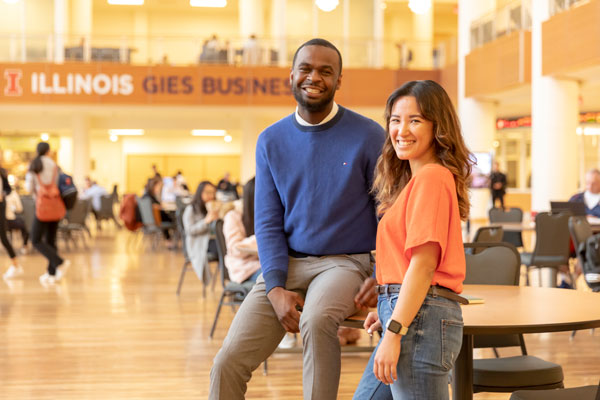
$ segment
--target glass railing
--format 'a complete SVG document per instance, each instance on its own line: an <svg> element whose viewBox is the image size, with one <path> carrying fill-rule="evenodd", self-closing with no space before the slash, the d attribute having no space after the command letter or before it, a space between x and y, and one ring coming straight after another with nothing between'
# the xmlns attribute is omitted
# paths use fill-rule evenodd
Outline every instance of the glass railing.
<svg viewBox="0 0 600 400"><path fill-rule="evenodd" d="M471 51L512 32L531 29L531 4L530 0L518 0L510 3L495 12L487 14L471 23L470 36L470 47Z"/></svg>
<svg viewBox="0 0 600 400"><path fill-rule="evenodd" d="M263 39L253 41L236 38L231 39L209 40L198 38L175 36L134 37L130 36L94 36L88 39L74 36L4 34L0 33L0 62L46 62L59 63L72 61L87 62L105 62L124 63L136 65L156 65L191 66L201 64L287 66L291 65L295 49L304 42L307 38ZM455 38L439 43L435 46L430 42L412 42L408 41L396 42L387 40L357 39L345 40L340 38L331 40L342 53L345 67L358 68L377 68L436 69L456 63L457 47Z"/></svg>
<svg viewBox="0 0 600 400"><path fill-rule="evenodd" d="M548 0L550 8L550 16L554 15L567 10L573 7L589 2L589 0Z"/></svg>

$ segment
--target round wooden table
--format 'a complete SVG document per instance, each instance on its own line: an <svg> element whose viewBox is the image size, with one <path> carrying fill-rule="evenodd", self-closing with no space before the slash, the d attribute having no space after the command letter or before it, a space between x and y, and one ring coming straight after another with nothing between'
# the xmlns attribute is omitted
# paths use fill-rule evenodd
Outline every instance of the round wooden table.
<svg viewBox="0 0 600 400"><path fill-rule="evenodd" d="M600 327L600 293L551 288L487 285L465 285L463 293L485 299L484 303L467 305L462 307L464 324L462 348L455 365L453 376L453 399L468 400L473 398L472 380L473 368L473 335L531 333L568 331Z"/></svg>

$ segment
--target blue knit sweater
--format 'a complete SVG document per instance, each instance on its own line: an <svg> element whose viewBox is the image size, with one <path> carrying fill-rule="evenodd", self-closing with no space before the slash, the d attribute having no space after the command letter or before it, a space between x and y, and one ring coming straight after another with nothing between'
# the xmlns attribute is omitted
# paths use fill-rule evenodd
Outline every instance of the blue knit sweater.
<svg viewBox="0 0 600 400"><path fill-rule="evenodd" d="M288 268L288 249L312 255L323 255L364 253L374 250L377 224L374 199L369 193L372 184L375 165L385 139L385 132L376 122L340 106L337 115L325 124L314 126L301 126L293 114L268 127L258 138L256 153L255 228L262 271L268 292L275 287L285 287Z"/></svg>

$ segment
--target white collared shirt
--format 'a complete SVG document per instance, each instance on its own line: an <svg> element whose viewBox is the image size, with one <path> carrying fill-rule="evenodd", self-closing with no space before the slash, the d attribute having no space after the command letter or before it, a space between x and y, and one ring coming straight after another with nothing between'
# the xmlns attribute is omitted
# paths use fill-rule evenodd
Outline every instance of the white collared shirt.
<svg viewBox="0 0 600 400"><path fill-rule="evenodd" d="M316 124L312 124L304 120L300 115L298 111L298 107L296 107L295 115L296 117L297 122L301 125L306 126L316 126L324 124L334 118L338 111L339 107L334 101L332 109L328 115L320 122Z"/></svg>
<svg viewBox="0 0 600 400"><path fill-rule="evenodd" d="M589 209L592 209L597 206L600 202L600 193L592 193L586 190L584 193L584 201L586 205Z"/></svg>

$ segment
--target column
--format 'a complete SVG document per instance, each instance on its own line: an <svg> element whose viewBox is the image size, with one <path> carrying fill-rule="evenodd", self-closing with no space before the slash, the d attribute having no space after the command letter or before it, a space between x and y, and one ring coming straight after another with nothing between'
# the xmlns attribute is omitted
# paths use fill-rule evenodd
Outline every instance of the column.
<svg viewBox="0 0 600 400"><path fill-rule="evenodd" d="M243 39L248 38L251 34L255 34L258 39L264 38L264 7L263 0L239 0L239 20L240 34Z"/></svg>
<svg viewBox="0 0 600 400"><path fill-rule="evenodd" d="M64 62L64 54L65 40L68 33L68 15L67 0L54 0L54 62L59 63Z"/></svg>
<svg viewBox="0 0 600 400"><path fill-rule="evenodd" d="M79 186L83 184L85 177L89 175L90 169L90 143L89 132L90 124L89 119L86 115L79 113L72 116L72 130L73 142L72 146L73 150L73 168L72 175L75 183Z"/></svg>
<svg viewBox="0 0 600 400"><path fill-rule="evenodd" d="M473 98L465 98L465 57L470 51L470 32L471 22L494 9L495 5L495 0L459 0L459 65L458 80L459 102L458 111L466 144L471 151L488 152L493 151L493 143L496 127L496 108L494 103L479 101ZM483 219L487 218L491 197L489 189L471 189L471 219Z"/></svg>
<svg viewBox="0 0 600 400"><path fill-rule="evenodd" d="M137 50L133 54L133 58L138 63L146 64L151 62L150 55L148 49L148 20L146 12L143 10L136 10L134 13L134 37L133 39L134 43L133 47ZM197 52L201 52L199 48Z"/></svg>
<svg viewBox="0 0 600 400"><path fill-rule="evenodd" d="M78 43L83 44L83 60L88 63L91 59L91 38L93 21L92 14L92 0L79 0L71 3L72 5L71 12L72 10L71 21L72 33L74 36L74 40Z"/></svg>
<svg viewBox="0 0 600 400"><path fill-rule="evenodd" d="M373 0L373 34L374 48L372 64L373 68L383 68L383 44L384 22L383 0Z"/></svg>
<svg viewBox="0 0 600 400"><path fill-rule="evenodd" d="M345 63L350 61L350 45L351 41L350 34L350 0L343 0L342 9L343 15L342 19L343 41L343 46L341 50L342 54L342 58Z"/></svg>
<svg viewBox="0 0 600 400"><path fill-rule="evenodd" d="M549 2L532 2L532 152L531 156L532 168L532 211L544 211L549 209L549 200L566 200L577 191L578 171L577 141L576 130L578 126L578 103L579 87L576 81L564 80L542 75L542 22L549 18Z"/></svg>
<svg viewBox="0 0 600 400"><path fill-rule="evenodd" d="M272 0L271 11L271 36L274 43L274 47L278 54L278 66L283 67L288 66L287 55L286 19L286 0Z"/></svg>
<svg viewBox="0 0 600 400"><path fill-rule="evenodd" d="M433 67L432 57L433 45L433 4L425 14L419 14L413 13L413 43L409 44L409 47L412 51L412 60L409 66L413 69L432 69ZM462 11L459 6L459 13Z"/></svg>
<svg viewBox="0 0 600 400"><path fill-rule="evenodd" d="M241 175L240 173L241 182L245 183L246 182L255 175L256 171L255 155L257 139L260 133L260 128L257 123L256 117L243 117L241 122L242 132L242 142L241 146L242 150L241 159Z"/></svg>

